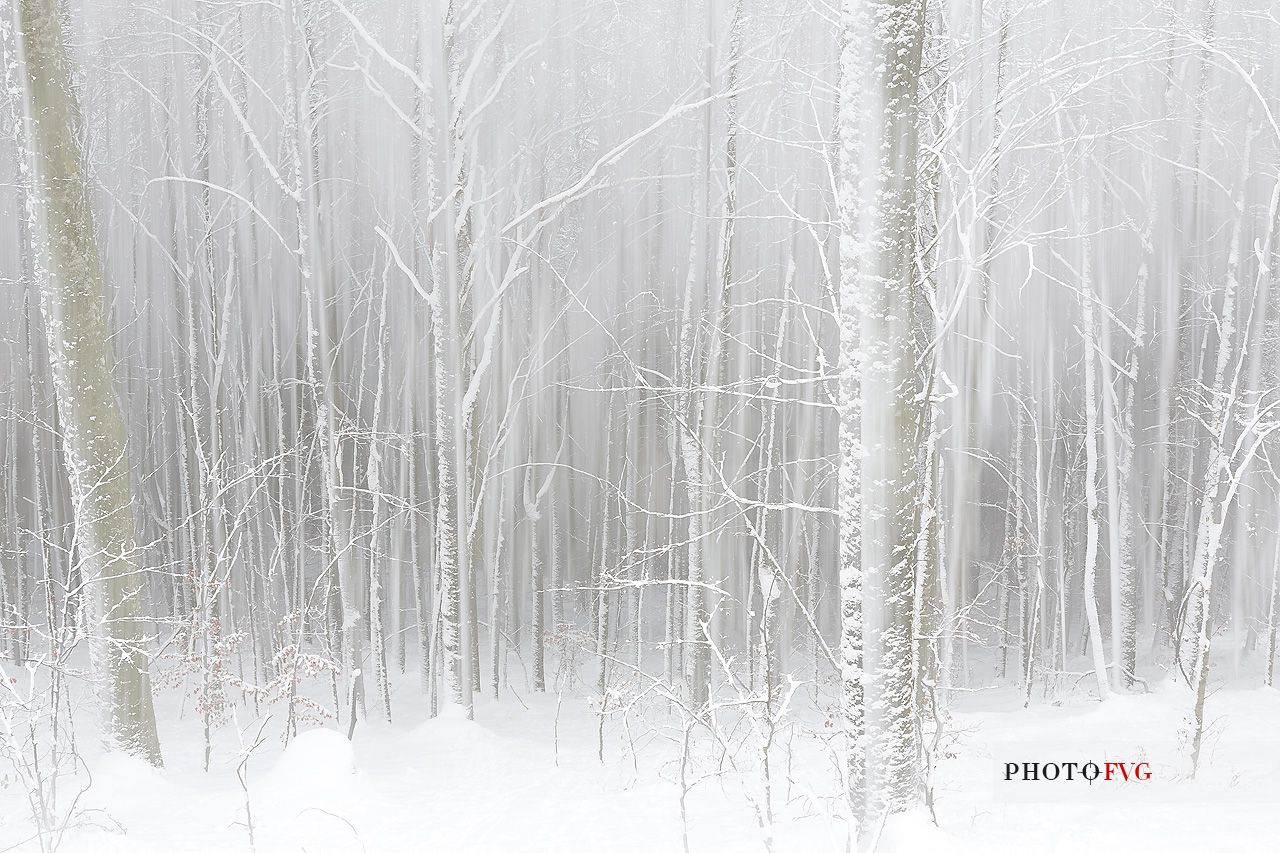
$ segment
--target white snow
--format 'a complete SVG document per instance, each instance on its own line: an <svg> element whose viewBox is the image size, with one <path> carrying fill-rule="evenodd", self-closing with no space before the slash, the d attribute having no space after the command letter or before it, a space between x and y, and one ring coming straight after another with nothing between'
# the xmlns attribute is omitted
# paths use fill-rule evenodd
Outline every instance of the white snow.
<svg viewBox="0 0 1280 853"><path fill-rule="evenodd" d="M472 721L451 707L429 720L417 692L407 688L394 697L395 722L361 721L351 742L335 724L303 730L283 748L281 709L238 709L238 721L216 731L209 773L202 769L204 749L198 719L167 717L160 722L166 765L161 771L121 754L93 752L93 732L76 734L86 767L59 780L59 816L68 822L56 848L67 853L159 853L245 851L412 853L419 851L682 851L679 719L656 706L607 720L604 763L597 760L598 717L584 697L505 693L500 701L482 700ZM1280 805L1280 693L1245 679L1218 688L1208 699L1207 763L1195 781L1173 780L1167 789L1140 800L1098 790L1085 797L1040 795L1040 801L1022 802L996 789L993 761L1005 749L1025 750L1027 760L1062 760L1083 744L1150 760L1156 769L1179 766L1178 733L1189 699L1186 689L1163 681L1148 695L1115 696L1102 704L1084 693L1056 702L1035 698L1027 709L1013 686L958 694L943 740L944 757L936 780L936 825L924 809L870 828L880 851L1018 853L1109 850L1204 851L1271 849ZM837 756L818 710L807 706L776 739L773 753L773 851L844 851L848 834L834 769ZM694 784L686 800L690 852L766 850L758 756L745 726L737 728L730 758L718 762L704 738L685 773ZM0 790L0 850L39 851L24 790L11 773ZM244 754L247 795L236 773ZM262 726L262 745L248 749Z"/></svg>

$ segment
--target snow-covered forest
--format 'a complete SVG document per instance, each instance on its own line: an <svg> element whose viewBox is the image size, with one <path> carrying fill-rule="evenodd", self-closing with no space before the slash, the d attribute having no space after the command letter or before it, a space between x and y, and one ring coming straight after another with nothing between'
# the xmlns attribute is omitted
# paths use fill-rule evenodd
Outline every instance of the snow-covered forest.
<svg viewBox="0 0 1280 853"><path fill-rule="evenodd" d="M1275 682L1280 603L1280 306L1269 301L1280 254L1280 13L1270 0L0 0L0 851L971 851L1272 849L1280 787L1280 695ZM1150 779L1114 785L1010 779L1010 765L1079 760L1146 768Z"/></svg>

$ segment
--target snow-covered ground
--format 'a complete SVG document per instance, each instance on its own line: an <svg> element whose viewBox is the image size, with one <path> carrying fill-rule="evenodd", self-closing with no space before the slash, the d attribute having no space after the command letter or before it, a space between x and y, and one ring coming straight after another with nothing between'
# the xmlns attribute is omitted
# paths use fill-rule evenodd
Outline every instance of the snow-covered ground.
<svg viewBox="0 0 1280 853"><path fill-rule="evenodd" d="M630 715L611 715L605 730L604 761L598 758L599 717L581 696L512 694L479 704L475 722L448 713L428 721L409 690L396 699L394 722L360 723L351 742L335 726L310 728L282 749L279 718L241 718L218 731L207 774L199 721L166 717L160 725L167 766L160 771L118 754L96 754L90 732L80 731L77 746L86 761L78 776L60 778L58 811L68 821L55 849L72 853L215 851L305 851L311 853L450 851L681 851L703 852L765 850L771 812L773 851L845 850L848 827L839 801L833 740L820 713L809 707L776 732L771 757L772 799L764 803L758 734L744 724L726 728L721 746L694 735L686 762L679 720L667 711L637 703ZM1154 685L1150 694L1116 696L1101 704L1083 693L1070 701L1023 704L1014 688L960 694L943 738L936 790L936 828L925 811L898 817L878 830L883 851L1274 851L1280 815L1280 693L1243 678L1209 696L1206 763L1195 782L1167 782L1179 766L1177 738L1188 694L1169 683ZM1039 761L1070 760L1084 744L1128 760L1147 760L1166 784L1142 797L1096 788L1040 789L1029 803L997 787L996 759L1014 753ZM40 851L23 785L7 767L0 796L0 850ZM682 818L682 768L687 787Z"/></svg>

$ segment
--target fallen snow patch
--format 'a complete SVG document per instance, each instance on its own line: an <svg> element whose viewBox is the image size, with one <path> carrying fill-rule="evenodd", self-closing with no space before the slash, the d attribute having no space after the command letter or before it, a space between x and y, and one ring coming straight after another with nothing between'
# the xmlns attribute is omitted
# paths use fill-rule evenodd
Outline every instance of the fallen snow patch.
<svg viewBox="0 0 1280 853"><path fill-rule="evenodd" d="M336 792L349 786L357 773L353 743L334 729L318 728L300 733L291 740L269 775L269 783L278 791L289 791L298 794L305 792Z"/></svg>

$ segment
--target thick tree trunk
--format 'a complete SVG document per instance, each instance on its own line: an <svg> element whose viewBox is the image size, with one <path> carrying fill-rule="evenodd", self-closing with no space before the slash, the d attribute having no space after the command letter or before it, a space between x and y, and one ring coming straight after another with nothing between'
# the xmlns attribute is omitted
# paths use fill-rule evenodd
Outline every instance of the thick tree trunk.
<svg viewBox="0 0 1280 853"><path fill-rule="evenodd" d="M844 0L842 6L837 125L838 153L839 276L837 297L839 305L838 385L837 390L839 471L836 502L839 531L840 658L841 718L847 749L846 773L851 806L856 819L865 819L865 715L863 675L863 612L861 546L861 502L860 483L862 462L859 369L858 365L859 301L857 289L859 180L863 150L859 112L862 92L861 21L854 0Z"/></svg>
<svg viewBox="0 0 1280 853"><path fill-rule="evenodd" d="M846 563L844 583L846 669L858 655L856 632L860 627L863 641L860 684L846 674L846 703L865 699L856 695L859 688L876 701L865 703L864 750L852 758L863 762L865 778L865 813L868 820L909 808L920 798L920 745L914 705L914 564L920 516L917 511L920 483L917 447L921 391L914 332L919 284L915 261L918 208L917 179L920 74L926 18L924 0L881 0L866 9L867 32L858 32L857 13L847 10L843 51L868 50L864 66L871 71L871 89L863 97L861 146L874 159L860 181L862 246L842 245L842 276L857 275L860 305L856 316L860 375L860 514L861 624L852 601L858 594L857 568ZM844 96L856 97L852 72L859 60L850 56L842 62L841 111L856 109ZM841 308L846 328L855 322L847 305ZM842 462L858 453L851 441ZM852 123L841 121L844 134L855 132ZM841 560L855 559L847 543ZM852 140L845 138L841 147L851 154ZM847 281L842 282L843 297L850 296ZM841 336L847 353L850 331ZM857 260L846 264L846 250Z"/></svg>
<svg viewBox="0 0 1280 853"><path fill-rule="evenodd" d="M107 717L107 732L114 744L159 766L161 761L149 680L142 598L144 586L137 543L123 418L113 391L113 357L105 316L103 271L95 241L88 182L79 145L81 130L80 112L71 85L71 70L56 0L21 0L18 10L35 189L29 196L39 227L35 255L55 381L64 453L75 506L76 545L80 572L91 593L92 658Z"/></svg>

